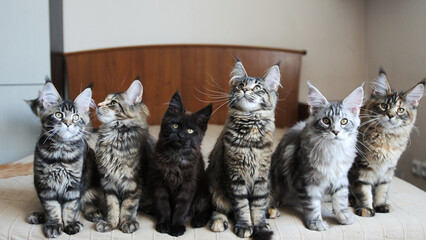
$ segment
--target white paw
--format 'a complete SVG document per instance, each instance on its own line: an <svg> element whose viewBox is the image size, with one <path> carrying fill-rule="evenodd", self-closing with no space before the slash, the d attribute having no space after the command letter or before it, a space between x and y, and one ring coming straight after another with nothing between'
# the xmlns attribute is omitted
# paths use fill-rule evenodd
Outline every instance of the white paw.
<svg viewBox="0 0 426 240"><path fill-rule="evenodd" d="M353 224L354 220L353 215L351 212L347 212L345 213L337 213L336 216L337 221L341 224L345 225L349 225Z"/></svg>
<svg viewBox="0 0 426 240"><path fill-rule="evenodd" d="M328 223L322 220L317 220L315 221L311 221L306 224L307 228L311 230L320 231L324 231L328 229L329 229Z"/></svg>

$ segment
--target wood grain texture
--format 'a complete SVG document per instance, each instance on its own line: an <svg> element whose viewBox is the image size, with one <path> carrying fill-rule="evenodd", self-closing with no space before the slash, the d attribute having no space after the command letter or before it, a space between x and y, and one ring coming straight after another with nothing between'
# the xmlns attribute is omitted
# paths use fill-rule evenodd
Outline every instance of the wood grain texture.
<svg viewBox="0 0 426 240"><path fill-rule="evenodd" d="M276 127L291 127L298 119L298 94L301 59L305 52L293 50L219 45L156 45L154 46L147 46L106 49L65 54L68 76L69 95L72 99L86 86L93 82L93 99L97 103L103 100L108 93L125 91L134 79L139 76L144 87L143 100L150 110L149 124L159 124L171 97L177 89L181 92L186 109L193 112L216 100L208 94L214 95L218 92L228 93L230 74L237 57L241 59L249 75L262 77L267 68L280 61L281 75L281 82L283 86L279 91L280 99L277 106L276 115ZM222 124L226 121L227 109L227 104L225 104L213 114L210 123ZM218 108L222 102L215 102L213 107ZM95 127L99 124L95 121Z"/></svg>

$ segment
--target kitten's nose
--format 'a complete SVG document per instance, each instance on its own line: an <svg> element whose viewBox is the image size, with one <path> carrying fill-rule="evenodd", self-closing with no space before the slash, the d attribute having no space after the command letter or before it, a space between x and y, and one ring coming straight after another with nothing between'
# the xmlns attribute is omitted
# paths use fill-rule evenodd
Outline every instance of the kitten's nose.
<svg viewBox="0 0 426 240"><path fill-rule="evenodd" d="M70 122L65 122L65 124L68 128L71 124Z"/></svg>
<svg viewBox="0 0 426 240"><path fill-rule="evenodd" d="M333 131L331 132L337 136L339 132L340 131Z"/></svg>
<svg viewBox="0 0 426 240"><path fill-rule="evenodd" d="M244 93L248 91L250 89L245 87L242 89Z"/></svg>
<svg viewBox="0 0 426 240"><path fill-rule="evenodd" d="M394 117L395 116L389 113L387 115L389 118L390 119Z"/></svg>

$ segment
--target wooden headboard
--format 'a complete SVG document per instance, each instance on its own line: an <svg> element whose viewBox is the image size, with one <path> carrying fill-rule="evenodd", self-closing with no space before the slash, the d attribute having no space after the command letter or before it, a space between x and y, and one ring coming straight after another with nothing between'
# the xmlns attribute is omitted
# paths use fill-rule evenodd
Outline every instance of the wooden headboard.
<svg viewBox="0 0 426 240"><path fill-rule="evenodd" d="M294 124L298 119L298 91L302 57L306 51L239 46L217 45L155 45L106 49L69 53L65 54L68 79L69 96L72 100L85 87L93 82L93 98L96 103L101 102L108 93L125 91L134 79L139 76L144 87L143 100L150 110L151 115L149 119L149 124L159 124L171 97L177 89L181 92L186 109L193 112L208 104L206 102L215 100L207 96L215 91L229 92L229 85L230 73L234 66L236 57L239 57L244 65L249 75L261 77L267 69L275 63L280 62L281 74L281 82L283 86L279 91L279 100L276 111L276 127L288 127ZM210 123L221 124L225 122L228 108L226 103L222 108L216 111L211 118ZM220 107L220 103L215 103L214 108ZM99 125L95 120L95 126Z"/></svg>

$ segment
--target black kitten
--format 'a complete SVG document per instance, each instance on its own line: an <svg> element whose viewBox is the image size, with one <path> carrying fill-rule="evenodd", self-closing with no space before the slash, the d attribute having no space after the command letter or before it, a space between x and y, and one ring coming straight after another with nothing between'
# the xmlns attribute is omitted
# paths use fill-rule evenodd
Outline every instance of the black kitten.
<svg viewBox="0 0 426 240"><path fill-rule="evenodd" d="M192 215L191 226L196 228L205 226L211 215L211 196L209 192L205 177L203 158L201 152L201 143L207 128L208 121L212 112L212 106L211 104L193 114L185 111L181 97L179 92L176 92L172 98L168 109L163 117L158 141L155 148L154 157L150 164L150 185L153 198L153 209L157 219L156 230L162 233L168 233L173 236L180 236L186 231L185 224L185 218Z"/></svg>

